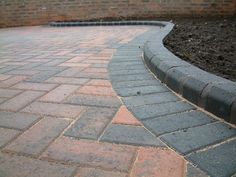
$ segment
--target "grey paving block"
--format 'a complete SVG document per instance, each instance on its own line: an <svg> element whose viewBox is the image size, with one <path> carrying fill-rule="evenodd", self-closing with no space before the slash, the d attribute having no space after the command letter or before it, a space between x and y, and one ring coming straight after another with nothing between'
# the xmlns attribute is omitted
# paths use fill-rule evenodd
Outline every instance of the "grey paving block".
<svg viewBox="0 0 236 177"><path fill-rule="evenodd" d="M68 97L65 101L65 103L67 103L79 105L93 106L108 107L119 107L121 104L120 100L116 97L104 96L86 95L75 95Z"/></svg>
<svg viewBox="0 0 236 177"><path fill-rule="evenodd" d="M0 104L7 100L9 98L0 98Z"/></svg>
<svg viewBox="0 0 236 177"><path fill-rule="evenodd" d="M135 46L129 45L123 45L123 46L118 48L118 50L123 51L128 51L126 50L130 51L134 51L138 52L143 51L141 49Z"/></svg>
<svg viewBox="0 0 236 177"><path fill-rule="evenodd" d="M140 146L164 146L164 144L157 138L150 133L145 129L142 127L137 126L117 125L111 124L106 130L104 134L101 139L102 141L119 143L124 144L136 145Z"/></svg>
<svg viewBox="0 0 236 177"><path fill-rule="evenodd" d="M0 148L2 148L4 146L18 135L21 133L20 131L11 129L3 128L0 127ZM1 173L0 175L1 177Z"/></svg>
<svg viewBox="0 0 236 177"><path fill-rule="evenodd" d="M139 57L126 57L114 58L113 56L112 61L110 64L111 67L114 62L114 64L117 63L118 64L119 63L134 62L141 60L141 58Z"/></svg>
<svg viewBox="0 0 236 177"><path fill-rule="evenodd" d="M46 71L41 71L40 73L36 74L30 78L25 81L32 82L42 82L46 80L60 72L61 71L55 70L48 70Z"/></svg>
<svg viewBox="0 0 236 177"><path fill-rule="evenodd" d="M153 79L153 76L148 73L146 74L142 74L128 75L124 76L126 77L122 76L116 76L112 75L110 76L113 83L114 82L129 81L144 80Z"/></svg>
<svg viewBox="0 0 236 177"><path fill-rule="evenodd" d="M133 61L137 61L142 59L140 57L128 56L130 57L124 56L113 56L112 61L112 63L120 62L124 62L131 61L132 62Z"/></svg>
<svg viewBox="0 0 236 177"><path fill-rule="evenodd" d="M89 108L65 133L64 135L74 137L80 138L91 139L97 140L104 129L107 125L112 119L117 110L118 109L104 108Z"/></svg>
<svg viewBox="0 0 236 177"><path fill-rule="evenodd" d="M129 70L129 69L132 70L142 69L146 69L144 65L145 64L137 64L139 65L135 64L137 65L123 65L122 67L112 66L113 67L109 66L109 69L114 71L117 70L123 69L124 71L124 69Z"/></svg>
<svg viewBox="0 0 236 177"><path fill-rule="evenodd" d="M129 61L117 62L111 62L109 66L112 67L120 67L121 69L125 66L129 66L130 64L130 66L135 65L143 65L143 62L140 57L140 60L133 61Z"/></svg>
<svg viewBox="0 0 236 177"><path fill-rule="evenodd" d="M45 66L41 65L33 68L36 70L43 71L55 71L62 72L64 70L69 68L70 67L58 66Z"/></svg>
<svg viewBox="0 0 236 177"><path fill-rule="evenodd" d="M4 127L14 129L24 130L39 120L40 116L31 114L21 113L4 112L0 112L0 127Z"/></svg>
<svg viewBox="0 0 236 177"><path fill-rule="evenodd" d="M95 68L107 68L107 64L105 63L95 63L90 65L92 66L90 67Z"/></svg>
<svg viewBox="0 0 236 177"><path fill-rule="evenodd" d="M91 72L92 73L86 72L78 72L78 73L73 76L73 77L80 78L95 79L105 79L105 80L109 79L108 75L104 74L103 75L99 74L96 74L95 72L95 74Z"/></svg>
<svg viewBox="0 0 236 177"><path fill-rule="evenodd" d="M148 80L144 80L130 81L116 82L112 82L113 89L114 88L128 88L133 87L146 86L161 85L161 83L157 80L153 78L153 79Z"/></svg>
<svg viewBox="0 0 236 177"><path fill-rule="evenodd" d="M141 69L137 70L119 70L110 72L110 75L115 75L113 76L118 75L125 75L123 76L134 74L143 74L148 73L148 71L144 69Z"/></svg>
<svg viewBox="0 0 236 177"><path fill-rule="evenodd" d="M71 58L72 57L68 57L66 58L54 58L50 61L46 63L45 63L41 66L56 66L62 63L63 63Z"/></svg>
<svg viewBox="0 0 236 177"><path fill-rule="evenodd" d="M140 52L138 51L143 51L141 49L135 46L129 45L124 45L120 47L117 49L123 51L128 51L126 50L131 51L129 50Z"/></svg>
<svg viewBox="0 0 236 177"><path fill-rule="evenodd" d="M0 74L2 74L6 72L8 72L14 70L14 69L20 67L18 66L10 65L12 66L8 66L1 68L0 69Z"/></svg>
<svg viewBox="0 0 236 177"><path fill-rule="evenodd" d="M190 160L194 163L204 171L206 171L210 176L215 177L229 177L236 174L236 140L232 140L232 141L224 143L220 145L207 150L192 154L187 157Z"/></svg>
<svg viewBox="0 0 236 177"><path fill-rule="evenodd" d="M181 153L183 154L187 154L191 152L205 147L222 141L232 137L236 136L236 129L233 128L224 123L212 123L214 124L209 124L183 130L169 134L168 134L161 136L161 139Z"/></svg>
<svg viewBox="0 0 236 177"><path fill-rule="evenodd" d="M151 104L164 103L164 102L177 101L179 100L179 98L171 92L162 92L160 93L156 93L145 95L135 96L127 97L123 98L123 103L124 101L125 105L129 107L134 106L138 106Z"/></svg>
<svg viewBox="0 0 236 177"><path fill-rule="evenodd" d="M167 133L176 131L182 129L190 128L191 127L203 125L209 123L216 121L216 119L214 119L203 113L199 111L190 111L192 112L187 112L158 117L159 118L151 119L143 121L143 124L156 135L159 136L159 135Z"/></svg>
<svg viewBox="0 0 236 177"><path fill-rule="evenodd" d="M116 89L117 93L121 96L124 97L133 96L149 94L154 93L162 92L166 92L170 91L165 87L160 85L156 86L146 86L136 87L124 88L120 88Z"/></svg>
<svg viewBox="0 0 236 177"><path fill-rule="evenodd" d="M29 63L23 66L22 66L19 68L18 69L24 70L33 69L33 68L43 64L44 63L39 62L35 62L33 63Z"/></svg>
<svg viewBox="0 0 236 177"><path fill-rule="evenodd" d="M171 114L182 112L190 110L195 109L194 107L187 103L179 101L175 102L171 102L159 104L147 105L139 106L130 108L133 113L134 113L136 117L142 120L150 118Z"/></svg>
<svg viewBox="0 0 236 177"><path fill-rule="evenodd" d="M42 176L46 177L50 176L63 177L70 177L75 174L76 168L77 167L71 167L64 165L54 163L40 160L21 156L13 155L5 153L0 153L1 164L0 167L0 177L31 177Z"/></svg>
<svg viewBox="0 0 236 177"><path fill-rule="evenodd" d="M142 52L140 51L127 51L129 50L126 51L118 50L118 52L116 52L114 56L141 56Z"/></svg>
<svg viewBox="0 0 236 177"><path fill-rule="evenodd" d="M26 76L31 76L37 73L39 73L39 71L31 70L22 70L17 68L17 69L12 70L4 74L11 75L26 75L24 76L28 75Z"/></svg>
<svg viewBox="0 0 236 177"><path fill-rule="evenodd" d="M207 175L201 170L197 168L190 164L188 164L187 167L187 172L186 177L210 177Z"/></svg>

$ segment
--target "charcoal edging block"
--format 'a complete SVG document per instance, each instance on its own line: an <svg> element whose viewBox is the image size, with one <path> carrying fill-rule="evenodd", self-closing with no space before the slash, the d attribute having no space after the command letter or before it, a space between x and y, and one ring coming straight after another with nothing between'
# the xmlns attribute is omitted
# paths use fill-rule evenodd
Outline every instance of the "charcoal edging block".
<svg viewBox="0 0 236 177"><path fill-rule="evenodd" d="M180 94L185 98L191 102L201 107L219 117L231 123L236 124L236 115L235 117L236 108L235 104L236 100L236 83L232 81L225 79L202 70L182 60L183 61L178 64L181 59L176 56L171 56L172 53L164 47L163 42L164 37L173 29L174 25L171 23L167 23L162 34L160 34L162 38L153 36L149 41L145 43L144 50L144 59L147 65L152 72L163 82L169 87L176 92ZM158 41L161 45L155 47ZM211 87L206 87L211 84Z"/></svg>

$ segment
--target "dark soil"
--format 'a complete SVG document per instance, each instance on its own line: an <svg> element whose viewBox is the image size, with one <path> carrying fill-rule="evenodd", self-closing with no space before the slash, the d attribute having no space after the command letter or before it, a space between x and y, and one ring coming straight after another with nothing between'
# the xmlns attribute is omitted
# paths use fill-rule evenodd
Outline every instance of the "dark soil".
<svg viewBox="0 0 236 177"><path fill-rule="evenodd" d="M236 18L229 19L194 19L196 20L190 19L174 20L175 26L171 33L164 39L164 43L166 47L176 55L185 60L197 66L202 69L220 76L233 81L236 81Z"/></svg>

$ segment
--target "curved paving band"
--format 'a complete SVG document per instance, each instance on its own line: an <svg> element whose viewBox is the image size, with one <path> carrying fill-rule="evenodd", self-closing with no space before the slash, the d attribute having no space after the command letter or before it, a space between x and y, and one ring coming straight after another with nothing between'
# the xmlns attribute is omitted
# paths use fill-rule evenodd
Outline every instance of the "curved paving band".
<svg viewBox="0 0 236 177"><path fill-rule="evenodd" d="M109 65L109 72L111 81L113 87L129 110L142 122L142 124L160 140L181 154L191 162L199 167L211 176L230 176L234 170L233 170L234 163L228 154L234 154L236 153L233 147L235 141L234 137L236 132L235 129L220 121L206 114L197 108L180 99L179 97L174 94L160 81L155 78L144 65L144 64L141 58L143 51L141 48L147 46L146 40L154 38L153 36L161 38L166 35L166 29L162 28L157 32L155 28L137 37L128 43L118 48ZM120 128L118 132L124 132L124 129ZM228 169L222 171L223 166ZM200 174L196 174L196 176L201 176ZM228 141L229 139L234 141Z"/></svg>

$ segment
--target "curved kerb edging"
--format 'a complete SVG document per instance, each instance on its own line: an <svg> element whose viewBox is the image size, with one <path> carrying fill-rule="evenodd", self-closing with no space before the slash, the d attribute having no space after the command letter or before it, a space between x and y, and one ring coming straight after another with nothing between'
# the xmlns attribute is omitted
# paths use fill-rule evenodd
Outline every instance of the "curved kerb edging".
<svg viewBox="0 0 236 177"><path fill-rule="evenodd" d="M188 100L221 118L231 123L236 124L236 83L226 79L217 76L202 70L184 61L176 56L163 46L163 40L166 35L167 36L174 26L175 25L169 22L151 21L112 21L110 22L52 22L48 25L56 27L75 26L99 26L130 25L148 25L159 26L163 27L161 32L157 31L157 35L152 36L144 45L144 59L147 65L152 72L164 83L170 88L174 91L181 95Z"/></svg>
<svg viewBox="0 0 236 177"><path fill-rule="evenodd" d="M153 21L110 21L104 22L102 21L98 22L100 21L96 22L53 22L49 23L50 26L59 27L77 26L111 26L132 25L147 25L160 26L164 27L166 25L165 22Z"/></svg>
<svg viewBox="0 0 236 177"><path fill-rule="evenodd" d="M144 48L144 58L148 66L153 73L163 82L170 88L181 95L188 100L197 105L212 113L217 116L231 123L236 124L236 83L226 79L217 76L202 70L184 61L176 56L163 46L163 41L164 37L172 30L174 26L172 23L168 23L163 29L162 33L157 36L153 36L150 40L145 43Z"/></svg>

